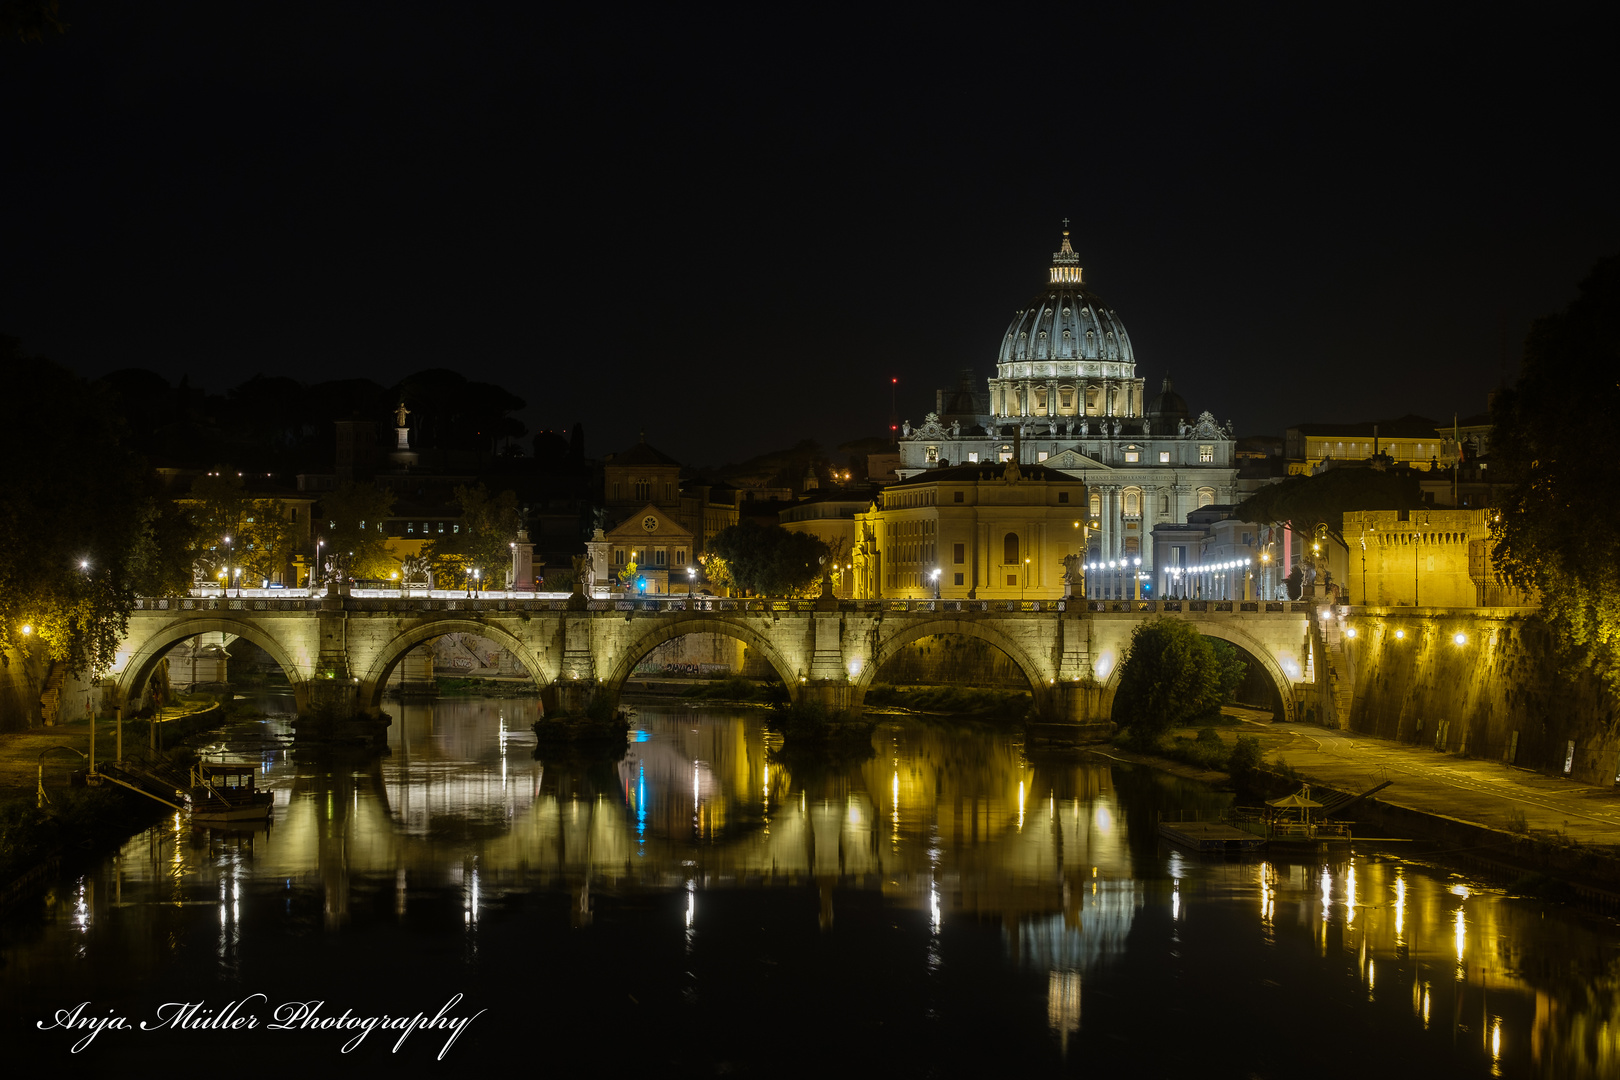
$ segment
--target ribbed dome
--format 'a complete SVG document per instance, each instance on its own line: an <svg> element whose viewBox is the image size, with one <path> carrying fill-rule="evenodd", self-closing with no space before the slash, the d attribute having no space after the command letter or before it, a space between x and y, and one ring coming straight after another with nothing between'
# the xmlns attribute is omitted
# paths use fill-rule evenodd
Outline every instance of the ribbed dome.
<svg viewBox="0 0 1620 1080"><path fill-rule="evenodd" d="M1146 412L1149 417L1186 418L1189 414L1188 408L1183 398L1173 391L1171 379L1167 376L1163 380L1161 392L1148 403Z"/></svg>
<svg viewBox="0 0 1620 1080"><path fill-rule="evenodd" d="M1007 330L998 357L998 364L1053 361L1062 362L1100 361L1134 366L1134 355L1123 324L1111 308L1082 286L1082 269L1065 230L1061 250L1054 253L1048 286L1032 298L1028 309L1018 312ZM1075 369L1058 370L1050 374L1082 374ZM1003 369L1002 376L1014 374Z"/></svg>

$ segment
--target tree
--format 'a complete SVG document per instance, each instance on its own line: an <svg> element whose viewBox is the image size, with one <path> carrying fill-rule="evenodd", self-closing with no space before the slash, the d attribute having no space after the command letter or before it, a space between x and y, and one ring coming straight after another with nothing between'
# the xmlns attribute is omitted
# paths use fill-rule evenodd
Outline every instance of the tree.
<svg viewBox="0 0 1620 1080"><path fill-rule="evenodd" d="M458 486L454 490L455 500L462 514L455 532L428 542L423 549L443 587L453 588L471 579L476 571L479 580L489 587L502 587L512 558L511 545L523 523L515 493L505 490L493 496L481 483L473 487Z"/></svg>
<svg viewBox="0 0 1620 1080"><path fill-rule="evenodd" d="M193 560L197 579L210 582L223 574L234 579L239 568L241 581L250 582L280 579L294 556L294 532L281 500L254 498L247 492L240 474L230 468L219 468L195 479L187 504L197 540Z"/></svg>
<svg viewBox="0 0 1620 1080"><path fill-rule="evenodd" d="M387 579L399 569L399 563L387 553L386 522L392 511L394 499L391 492L375 485L346 482L321 500L321 514L314 522L323 560L335 576L368 579Z"/></svg>
<svg viewBox="0 0 1620 1080"><path fill-rule="evenodd" d="M1242 675L1232 682L1230 667L1198 630L1188 622L1165 616L1137 626L1121 671L1114 707L1115 717L1128 728L1128 739L1139 749L1152 749L1160 737L1173 727L1184 726L1209 716L1234 693Z"/></svg>
<svg viewBox="0 0 1620 1080"><path fill-rule="evenodd" d="M1527 337L1520 376L1513 387L1496 395L1489 463L1491 474L1508 484L1493 521L1494 563L1512 584L1541 593L1542 617L1553 632L1566 666L1597 673L1611 693L1620 692L1620 505L1615 499L1617 473L1610 447L1612 419L1620 403L1620 255L1601 260L1580 286L1579 295L1563 312L1537 320Z"/></svg>
<svg viewBox="0 0 1620 1080"><path fill-rule="evenodd" d="M745 521L718 533L709 545L710 552L724 561L737 587L755 595L790 596L803 592L821 579L821 561L831 555L827 543L812 535Z"/></svg>
<svg viewBox="0 0 1620 1080"><path fill-rule="evenodd" d="M14 649L28 637L42 641L51 660L64 662L71 670L99 677L111 666L137 595L166 595L174 590L174 574L164 555L184 545L183 522L154 496L155 484L146 463L121 442L122 422L106 389L81 380L49 360L25 355L16 339L0 337L0 364L28 386L28 392L6 395L0 403L0 429L30 459L14 468L0 489L0 648Z"/></svg>
<svg viewBox="0 0 1620 1080"><path fill-rule="evenodd" d="M714 553L709 552L698 556L705 582L711 589L728 591L737 587L730 571L730 567L725 559Z"/></svg>
<svg viewBox="0 0 1620 1080"><path fill-rule="evenodd" d="M1245 521L1288 527L1303 538L1315 538L1319 527L1326 536L1348 550L1343 533L1343 515L1349 511L1415 509L1423 504L1416 476L1405 470L1393 472L1373 468L1339 467L1310 476L1295 476L1263 488L1237 506L1233 516Z"/></svg>

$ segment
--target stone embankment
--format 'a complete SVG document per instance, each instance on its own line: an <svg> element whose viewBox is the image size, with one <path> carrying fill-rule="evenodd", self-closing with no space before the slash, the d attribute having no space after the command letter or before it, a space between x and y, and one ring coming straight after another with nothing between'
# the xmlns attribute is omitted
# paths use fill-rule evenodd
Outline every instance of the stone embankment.
<svg viewBox="0 0 1620 1080"><path fill-rule="evenodd" d="M1620 908L1620 791L1508 765L1362 735L1300 724L1276 724L1247 718L1239 727L1222 732L1259 737L1265 760L1315 787L1359 794L1387 780L1394 783L1354 811L1358 835L1419 836L1442 845L1432 853L1512 876L1543 875L1567 882L1582 899L1606 908Z"/></svg>
<svg viewBox="0 0 1620 1080"><path fill-rule="evenodd" d="M1620 725L1615 724L1618 703L1591 674L1574 675L1558 670L1551 638L1529 609L1432 609L1426 608L1354 608L1345 626L1356 634L1344 642L1353 690L1348 726L1356 734L1522 767L1598 786L1613 786L1620 771Z"/></svg>

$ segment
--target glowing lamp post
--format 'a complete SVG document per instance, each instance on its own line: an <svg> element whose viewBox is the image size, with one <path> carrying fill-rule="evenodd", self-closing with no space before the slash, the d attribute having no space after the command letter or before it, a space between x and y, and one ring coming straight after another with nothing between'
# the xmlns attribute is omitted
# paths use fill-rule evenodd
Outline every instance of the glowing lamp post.
<svg viewBox="0 0 1620 1080"><path fill-rule="evenodd" d="M941 593L940 589L941 569L936 567L931 573L933 588L933 596L936 600L940 599Z"/></svg>

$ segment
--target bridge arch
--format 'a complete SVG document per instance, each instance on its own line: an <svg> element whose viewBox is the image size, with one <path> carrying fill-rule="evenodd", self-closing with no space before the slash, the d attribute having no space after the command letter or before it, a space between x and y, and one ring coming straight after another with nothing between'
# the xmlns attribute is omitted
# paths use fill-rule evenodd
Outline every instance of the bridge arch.
<svg viewBox="0 0 1620 1080"><path fill-rule="evenodd" d="M1282 720L1291 721L1296 720L1293 682L1281 666L1273 649L1249 633L1225 620L1186 618L1188 622L1204 636L1215 638L1239 647L1257 662L1270 680L1281 702ZM1111 716L1115 696L1124 662L1124 651L1113 665L1106 679L1101 707L1104 716ZM1172 613L1166 613L1171 617L1179 617Z"/></svg>
<svg viewBox="0 0 1620 1080"><path fill-rule="evenodd" d="M306 676L284 644L252 622L223 617L219 618L191 618L171 623L150 633L127 661L115 685L116 701L125 708L138 709L142 693L159 662L173 646L188 638L216 632L242 638L261 648L275 660L287 676L300 712L308 706Z"/></svg>
<svg viewBox="0 0 1620 1080"><path fill-rule="evenodd" d="M422 623L389 640L378 650L365 674L361 677L358 698L361 707L373 712L379 709L388 678L393 669L406 654L419 645L451 633L471 633L498 643L512 653L534 681L538 690L543 692L553 678L523 642L508 631L493 623L470 619L448 618Z"/></svg>
<svg viewBox="0 0 1620 1080"><path fill-rule="evenodd" d="M791 695L797 700L801 673L772 642L769 636L754 628L745 618L693 614L678 614L668 621L655 624L626 643L617 661L599 684L616 705L624 685L641 659L660 645L675 638L692 634L711 633L736 639L758 652L782 680Z"/></svg>
<svg viewBox="0 0 1620 1080"><path fill-rule="evenodd" d="M875 654L851 680L851 706L858 709L880 669L909 645L922 638L942 634L954 634L980 639L1008 656L1028 680L1036 706L1043 704L1056 673L1051 664L1041 664L1009 636L993 626L982 625L978 620L935 618L908 625L891 637L880 641Z"/></svg>

